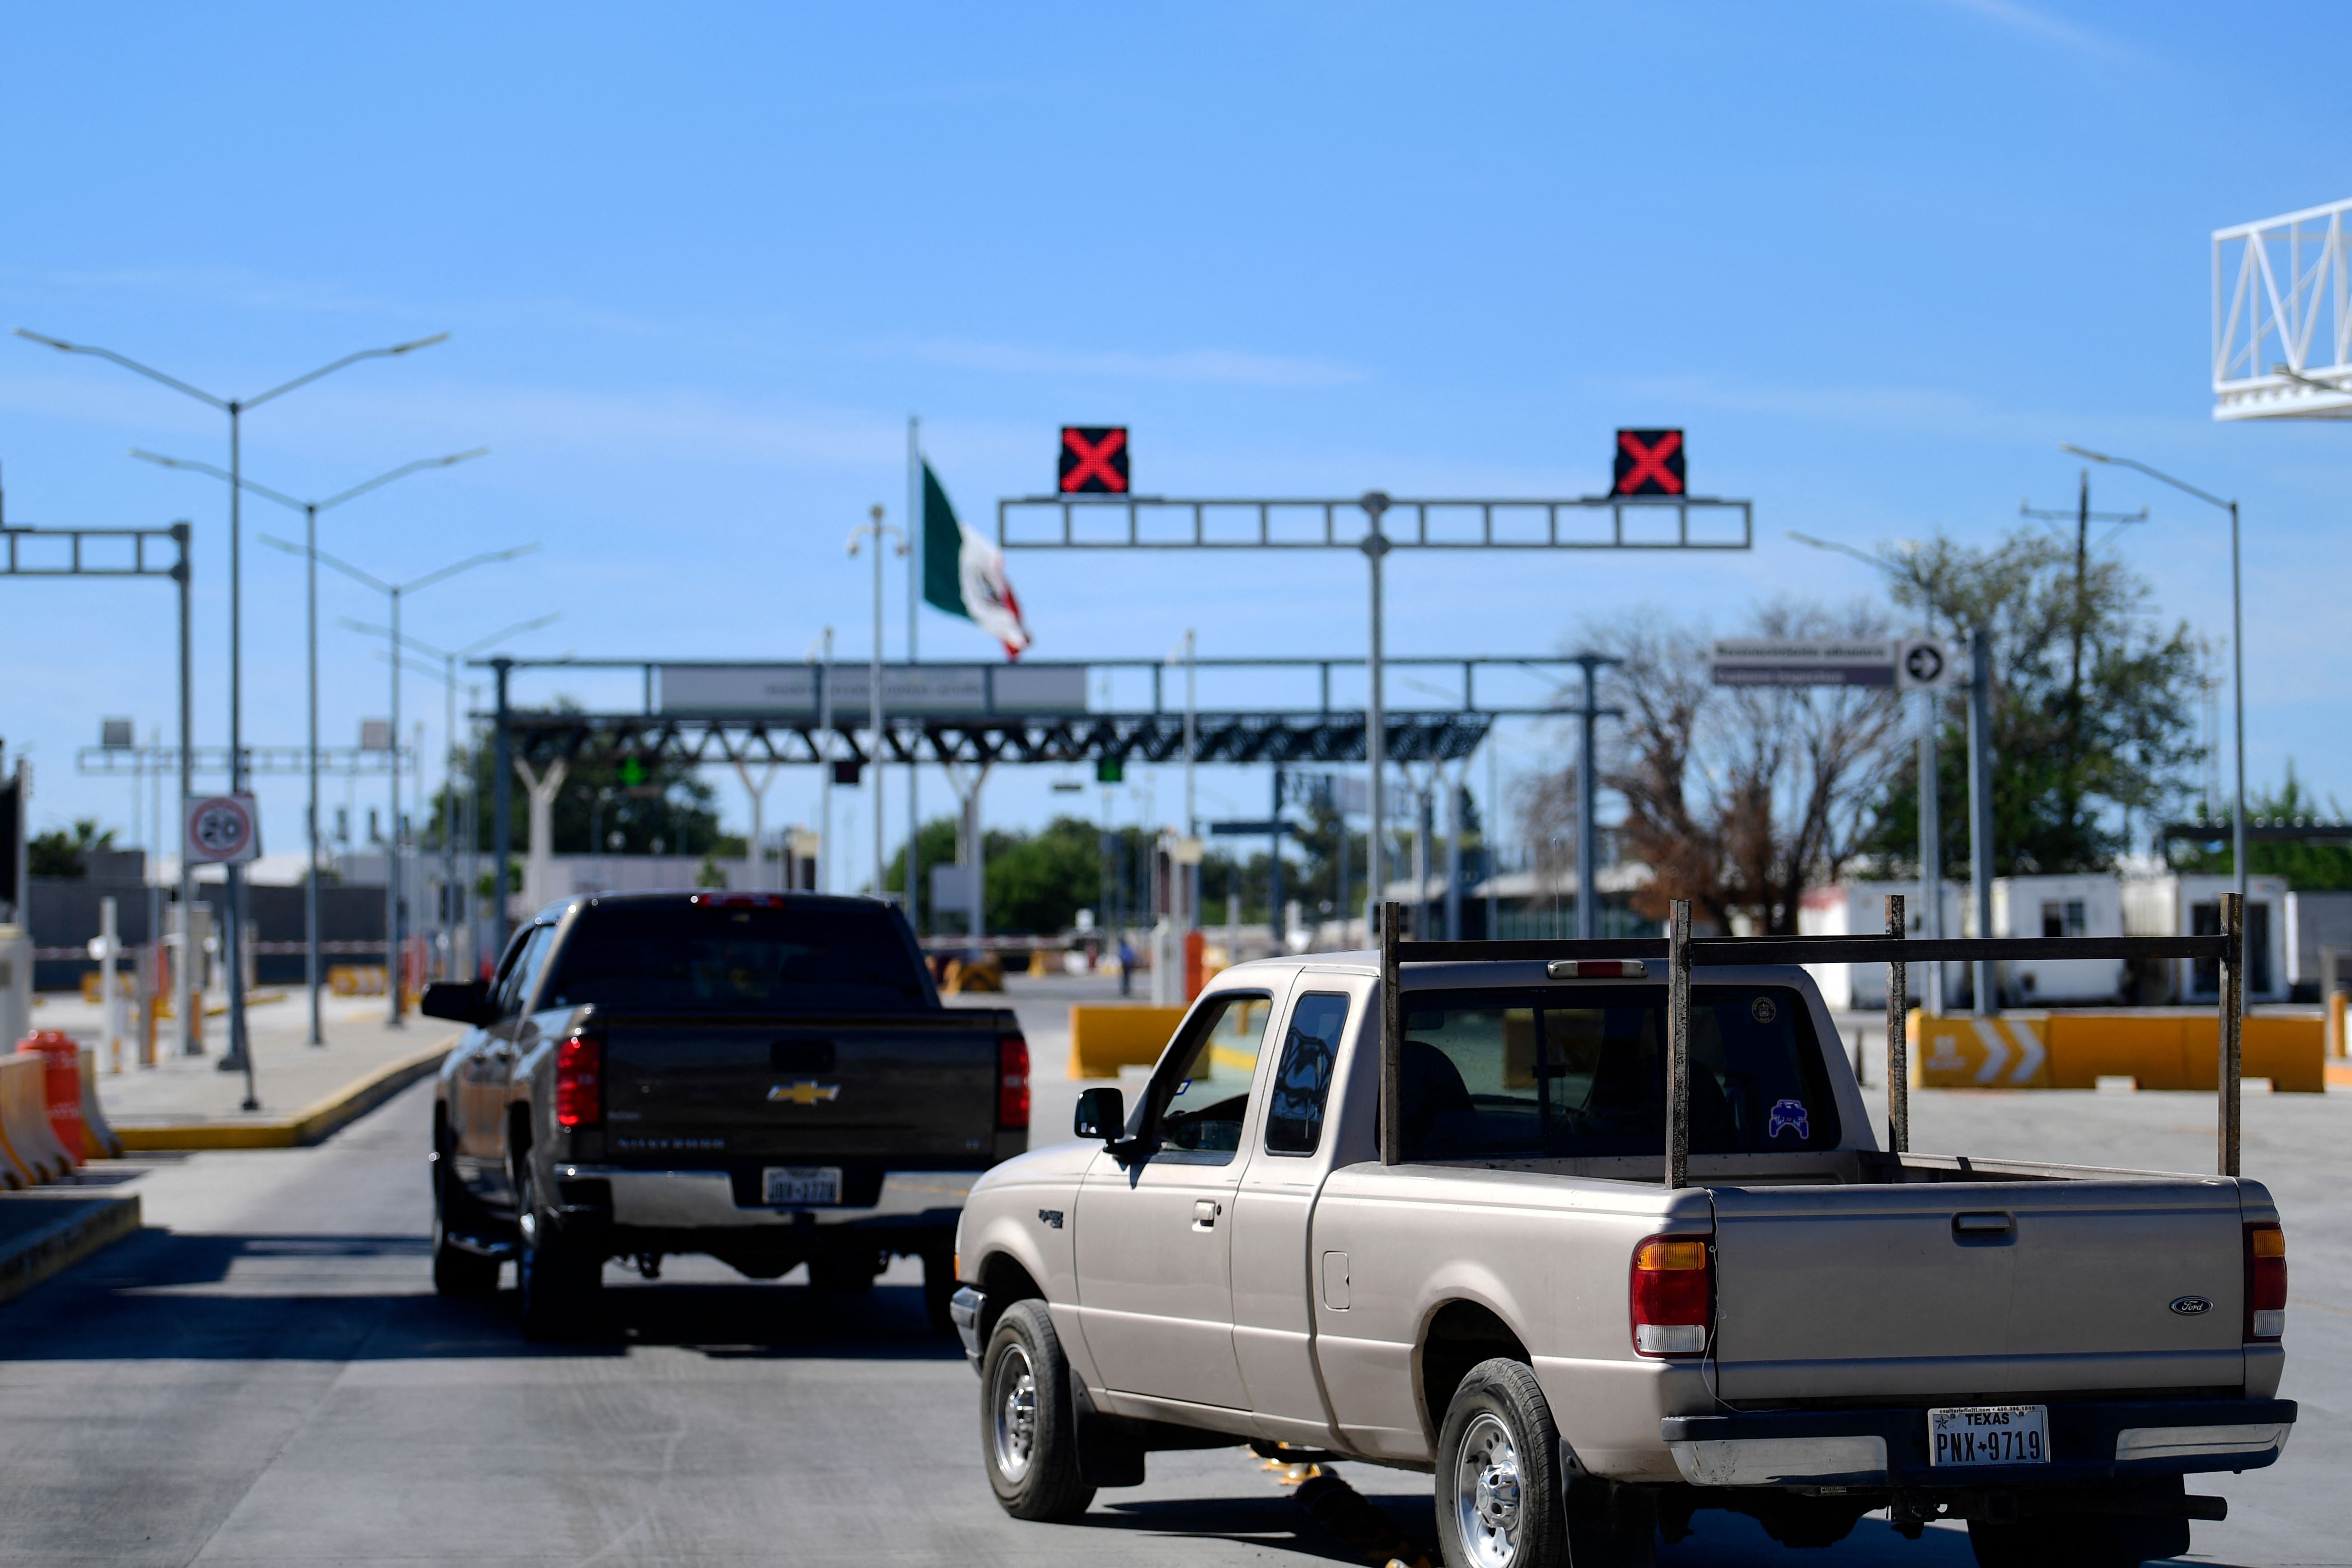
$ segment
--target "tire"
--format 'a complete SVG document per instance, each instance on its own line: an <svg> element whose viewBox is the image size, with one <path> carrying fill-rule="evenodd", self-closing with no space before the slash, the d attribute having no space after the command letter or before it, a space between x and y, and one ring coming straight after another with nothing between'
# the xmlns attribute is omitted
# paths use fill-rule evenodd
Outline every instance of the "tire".
<svg viewBox="0 0 2352 1568"><path fill-rule="evenodd" d="M1656 1528L1648 1510L1618 1506L1615 1489L1603 1480L1564 1474L1557 1425L1530 1367L1499 1357L1474 1366L1455 1391L1441 1430L1435 1486L1436 1531L1446 1568L1645 1568L1654 1562Z"/></svg>
<svg viewBox="0 0 2352 1568"><path fill-rule="evenodd" d="M432 1243L433 1282L437 1295L456 1299L479 1299L496 1295L500 1281L501 1265L499 1258L477 1253L455 1245L450 1239L442 1213L436 1205Z"/></svg>
<svg viewBox="0 0 2352 1568"><path fill-rule="evenodd" d="M884 1261L878 1249L871 1247L823 1247L808 1260L809 1283L813 1289L828 1293L851 1294L871 1290Z"/></svg>
<svg viewBox="0 0 2352 1568"><path fill-rule="evenodd" d="M602 1257L563 1234L539 1198L528 1155L517 1160L518 1228L520 1233L517 1257L516 1280L522 1330L532 1340L560 1340L579 1333L591 1322L602 1283Z"/></svg>
<svg viewBox="0 0 2352 1568"><path fill-rule="evenodd" d="M1434 1487L1437 1534L1446 1568L1567 1568L1568 1559L1557 1427L1530 1368L1517 1362L1494 1358L1473 1366L1452 1397L1440 1435Z"/></svg>
<svg viewBox="0 0 2352 1568"><path fill-rule="evenodd" d="M449 1234L449 1218L454 1215L464 1217L469 1210L450 1173L446 1133L436 1119L433 1187L435 1206L431 1252L434 1286L437 1294L448 1298L469 1299L494 1296L499 1287L501 1267L499 1260L453 1245Z"/></svg>
<svg viewBox="0 0 2352 1568"><path fill-rule="evenodd" d="M929 1324L934 1332L952 1337L957 1333L950 1313L950 1301L960 1284L955 1277L953 1254L948 1251L928 1250L922 1254L924 1302Z"/></svg>
<svg viewBox="0 0 2352 1568"><path fill-rule="evenodd" d="M1036 1521L1072 1520L1085 1513L1096 1489L1080 1478L1069 1370L1045 1302L1032 1299L1006 1307L992 1332L982 1363L981 1447L991 1487L1003 1510L1016 1519Z"/></svg>
<svg viewBox="0 0 2352 1568"><path fill-rule="evenodd" d="M1969 1526L1969 1542L1979 1568L2137 1568L2143 1563L2184 1555L2190 1548L2189 1521L2184 1519L2124 1514L2060 1514L2000 1524L1973 1520Z"/></svg>

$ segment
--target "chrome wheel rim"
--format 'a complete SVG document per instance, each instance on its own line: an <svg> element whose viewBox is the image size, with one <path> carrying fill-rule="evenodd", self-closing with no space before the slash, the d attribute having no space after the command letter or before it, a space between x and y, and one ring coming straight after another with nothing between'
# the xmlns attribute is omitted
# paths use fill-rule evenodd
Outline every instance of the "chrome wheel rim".
<svg viewBox="0 0 2352 1568"><path fill-rule="evenodd" d="M1467 1557L1482 1568L1511 1568L1520 1546L1524 1492L1518 1456L1510 1432L1496 1415L1482 1413L1470 1423L1462 1438L1454 1465L1457 1532Z"/></svg>
<svg viewBox="0 0 2352 1568"><path fill-rule="evenodd" d="M1016 1342L1007 1344L997 1359L990 1396L993 1456L997 1468L1007 1481L1017 1484L1025 1475L1033 1460L1036 1438L1036 1379L1027 1351Z"/></svg>

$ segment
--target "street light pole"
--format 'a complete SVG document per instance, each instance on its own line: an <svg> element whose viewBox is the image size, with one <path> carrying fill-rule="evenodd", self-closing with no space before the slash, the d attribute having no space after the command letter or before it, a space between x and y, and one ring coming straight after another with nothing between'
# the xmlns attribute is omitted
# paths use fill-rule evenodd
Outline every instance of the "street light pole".
<svg viewBox="0 0 2352 1568"><path fill-rule="evenodd" d="M245 756L241 739L241 414L363 359L395 357L446 340L446 331L386 347L355 352L248 399L225 399L108 349L58 340L18 327L15 334L62 352L100 357L226 413L229 418L230 489L230 720L229 755L232 794L245 789ZM258 1110L248 1056L242 968L244 883L242 865L232 862L225 867L227 914L223 942L229 1004L230 1050L220 1064L224 1070L244 1068L247 1081L245 1110Z"/></svg>
<svg viewBox="0 0 2352 1568"><path fill-rule="evenodd" d="M392 704L390 746L387 765L392 783L390 799L392 816L387 827L387 989L390 994L388 1026L404 1027L398 970L400 939L398 853L400 806L398 790L399 704L399 610L401 596L479 565L509 560L537 550L537 543L477 554L400 584L386 582L328 552L296 545L263 533L261 542L288 553L303 555L323 563L353 580L387 595L391 605Z"/></svg>
<svg viewBox="0 0 2352 1568"><path fill-rule="evenodd" d="M306 962L310 1046L323 1047L322 1011L323 968L321 956L319 882L321 868L323 840L320 823L317 565L317 515L413 473L429 468L448 467L487 454L487 447L407 463L324 500L302 501L244 477L236 468L226 471L199 461L175 458L132 448L131 456L165 467L205 473L230 483L232 497L247 490L305 514L307 680L309 767L308 840L310 865L305 891ZM397 734L395 726L394 754L396 765Z"/></svg>
<svg viewBox="0 0 2352 1568"><path fill-rule="evenodd" d="M2129 468L2227 511L2230 519L2231 582L2234 745L2235 779L2232 831L2232 864L2242 909L2248 890L2249 870L2246 834L2245 754L2240 508L2236 500L2225 500L2136 460L2095 452L2072 444L2062 444L2062 449L2101 464Z"/></svg>
<svg viewBox="0 0 2352 1568"><path fill-rule="evenodd" d="M905 555L908 549L906 531L884 522L885 508L877 502L870 508L870 521L854 529L848 542L847 550L854 558L859 552L861 540L870 534L874 542L874 630L869 672L869 707L872 735L874 847L874 897L886 898L885 879L884 765L885 737L883 728L884 537L890 533L898 535L898 553ZM911 888L915 862L914 845L910 839L908 850L908 879Z"/></svg>

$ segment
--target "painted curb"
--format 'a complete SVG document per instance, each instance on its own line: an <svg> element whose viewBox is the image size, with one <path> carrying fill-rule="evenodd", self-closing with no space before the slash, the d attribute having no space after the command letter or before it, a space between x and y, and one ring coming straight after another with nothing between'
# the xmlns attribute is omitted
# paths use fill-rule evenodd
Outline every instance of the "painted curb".
<svg viewBox="0 0 2352 1568"><path fill-rule="evenodd" d="M6 1302L113 1242L140 1229L142 1211L137 1194L110 1197L69 1197L59 1195L20 1196L0 1201L18 1203L48 1203L68 1211L51 1224L0 1246L0 1303Z"/></svg>
<svg viewBox="0 0 2352 1568"><path fill-rule="evenodd" d="M257 1149L299 1147L317 1144L418 1080L436 1072L456 1042L456 1037L387 1064L285 1120L246 1121L217 1121L116 1126L116 1131L127 1151Z"/></svg>

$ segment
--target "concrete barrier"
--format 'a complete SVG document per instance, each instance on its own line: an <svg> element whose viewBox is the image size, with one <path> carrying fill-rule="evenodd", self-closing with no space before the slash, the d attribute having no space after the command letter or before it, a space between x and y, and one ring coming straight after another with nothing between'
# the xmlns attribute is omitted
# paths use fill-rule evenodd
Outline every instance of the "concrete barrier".
<svg viewBox="0 0 2352 1568"><path fill-rule="evenodd" d="M57 1181L71 1174L77 1162L57 1139L50 1124L45 1082L46 1062L36 1056L13 1056L0 1059L0 1136L4 1136L15 1163L29 1172L37 1182Z"/></svg>
<svg viewBox="0 0 2352 1568"><path fill-rule="evenodd" d="M1182 1006L1129 1005L1073 1005L1071 1009L1071 1043L1070 1077L1077 1079L1115 1077L1121 1067L1155 1064L1188 1010Z"/></svg>
<svg viewBox="0 0 2352 1568"><path fill-rule="evenodd" d="M2101 1079L2129 1078L2142 1089L2213 1092L2218 1089L2219 1020L2210 1010L2096 1013L2008 1014L1990 1018L1911 1016L1915 1082L1921 1088L2096 1089ZM2276 1092L2325 1092L2325 1019L2254 1014L2244 1018L2242 1076L2269 1080Z"/></svg>
<svg viewBox="0 0 2352 1568"><path fill-rule="evenodd" d="M92 1049L84 1049L79 1058L81 1114L85 1143L84 1159L121 1158L125 1152L125 1145L104 1118L97 1090L97 1052Z"/></svg>

